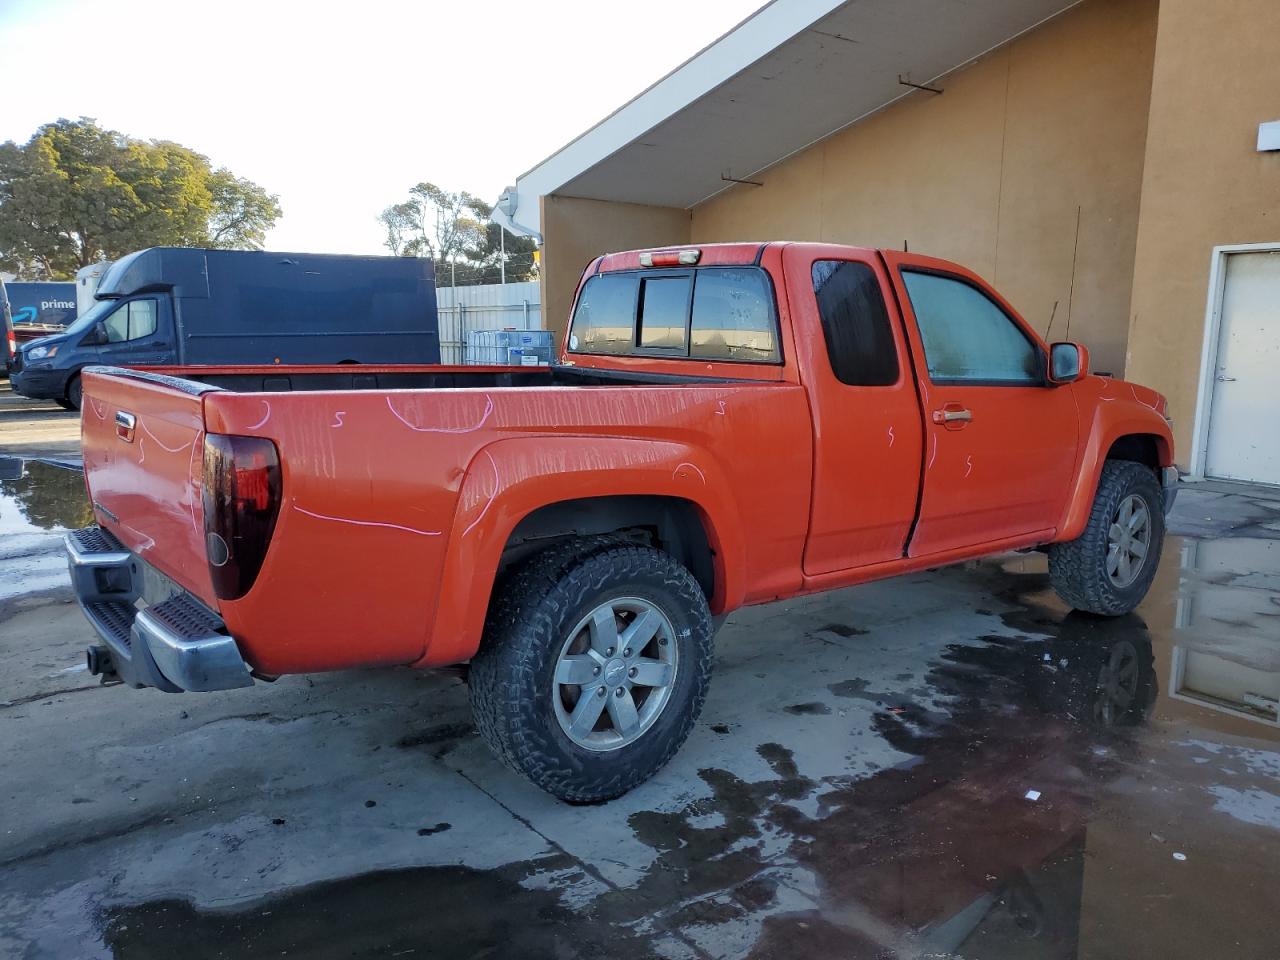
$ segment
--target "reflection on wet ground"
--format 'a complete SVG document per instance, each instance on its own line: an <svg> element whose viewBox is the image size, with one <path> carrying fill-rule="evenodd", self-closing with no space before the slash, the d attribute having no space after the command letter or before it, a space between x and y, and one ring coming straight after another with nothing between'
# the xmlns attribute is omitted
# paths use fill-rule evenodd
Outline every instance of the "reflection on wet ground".
<svg viewBox="0 0 1280 960"><path fill-rule="evenodd" d="M732 705L711 703L703 722L710 740L694 737L682 758L697 781L645 803L624 801L567 812L492 772L466 723L439 727L448 733L401 740L402 749L426 751L495 799L511 788L510 808L548 844L541 854L493 869L444 864L374 871L283 888L261 899L175 894L130 899L126 883L83 895L103 955L123 958L444 956L449 957L1066 958L1279 957L1274 891L1280 886L1280 539L1169 537L1153 593L1135 615L1108 620L1067 612L1048 589L1042 555L1006 557L796 604L793 610L739 615L721 636L721 684L741 693ZM936 633L895 660L895 639L919 621ZM239 851L229 847L199 869L234 878ZM421 842L437 843L460 833L425 813ZM786 700L768 700L784 669L801 684ZM778 636L804 651L804 663L782 663ZM490 852L462 847L456 864L476 864ZM294 848L285 856L306 860L324 852ZM609 865L628 858L631 873Z"/></svg>
<svg viewBox="0 0 1280 960"><path fill-rule="evenodd" d="M5 573L0 579L0 601L51 588L64 582L65 563L60 535L66 530L85 526L92 522L92 514L87 501L82 474L78 471L37 461L11 457L0 457L0 562Z"/></svg>
<svg viewBox="0 0 1280 960"><path fill-rule="evenodd" d="M83 527L92 522L92 515L86 497L83 476L79 471L38 461L0 456L0 536L40 531L61 531Z"/></svg>

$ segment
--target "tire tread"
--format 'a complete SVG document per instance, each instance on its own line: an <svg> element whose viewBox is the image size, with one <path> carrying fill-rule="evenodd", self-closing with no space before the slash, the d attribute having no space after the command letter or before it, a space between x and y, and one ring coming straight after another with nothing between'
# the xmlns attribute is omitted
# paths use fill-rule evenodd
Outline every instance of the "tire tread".
<svg viewBox="0 0 1280 960"><path fill-rule="evenodd" d="M1091 511L1084 532L1076 540L1052 545L1048 552L1050 581L1055 591L1064 602L1075 609L1105 616L1118 616L1132 611L1145 596L1157 569L1164 533L1163 496L1155 476L1147 466L1131 461L1109 460L1104 463ZM1131 493L1146 493L1153 527L1148 563L1137 581L1128 587L1121 589L1114 586L1107 575L1105 561L1111 520L1123 498Z"/></svg>
<svg viewBox="0 0 1280 960"><path fill-rule="evenodd" d="M471 664L469 679L473 713L479 733L497 756L507 765L553 796L572 802L592 802L616 798L650 777L667 763L687 738L705 702L714 655L713 629L704 594L691 572L666 552L608 537L595 537L576 540L548 548L525 561L498 586L490 610L481 647ZM694 687L676 726L660 743L646 741L650 732L623 751L646 743L647 752L637 762L624 765L580 763L554 739L564 734L546 728L538 714L540 689L539 664L544 662L547 644L559 644L558 625L592 594L616 580L657 575L694 621L690 646L680 653L693 656Z"/></svg>

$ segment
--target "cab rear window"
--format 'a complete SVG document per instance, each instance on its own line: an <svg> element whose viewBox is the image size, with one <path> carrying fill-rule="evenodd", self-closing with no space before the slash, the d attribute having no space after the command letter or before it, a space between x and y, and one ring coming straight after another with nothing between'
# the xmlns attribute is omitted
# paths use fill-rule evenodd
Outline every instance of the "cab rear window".
<svg viewBox="0 0 1280 960"><path fill-rule="evenodd" d="M648 355L777 364L780 358L776 312L771 284L763 270L755 267L706 267L689 269L606 273L590 277L581 290L570 330L569 350L576 353L612 355Z"/></svg>

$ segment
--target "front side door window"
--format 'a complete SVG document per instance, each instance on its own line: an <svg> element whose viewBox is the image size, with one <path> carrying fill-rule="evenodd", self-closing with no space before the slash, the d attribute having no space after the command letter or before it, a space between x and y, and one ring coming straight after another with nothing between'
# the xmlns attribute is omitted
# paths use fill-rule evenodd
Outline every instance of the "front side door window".
<svg viewBox="0 0 1280 960"><path fill-rule="evenodd" d="M145 299L132 301L123 305L109 315L103 322L107 337L107 343L122 343L141 339L155 333L157 326L156 300Z"/></svg>
<svg viewBox="0 0 1280 960"><path fill-rule="evenodd" d="M955 278L920 272L904 271L903 277L916 317L924 347L929 377L934 383L953 384L1028 385L1043 382L1039 352L1013 320L991 299L971 285Z"/></svg>

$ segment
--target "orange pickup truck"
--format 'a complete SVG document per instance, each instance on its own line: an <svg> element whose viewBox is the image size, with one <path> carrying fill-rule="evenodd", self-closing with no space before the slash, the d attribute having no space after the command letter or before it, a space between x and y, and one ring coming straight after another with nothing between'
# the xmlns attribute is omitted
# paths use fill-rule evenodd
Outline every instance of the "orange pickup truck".
<svg viewBox="0 0 1280 960"><path fill-rule="evenodd" d="M1089 372L1087 349L1071 341L1047 345L999 294L962 266L909 253L778 241L636 251L600 256L585 269L558 362L549 368L411 366L98 368L85 372L82 436L87 488L98 525L67 536L71 572L85 613L103 640L88 650L89 668L104 679L176 692L234 688L286 674L380 665L430 668L465 662L478 729L502 759L553 795L578 802L615 797L656 773L687 737L708 691L716 626L733 609L1015 549L1047 550L1052 583L1068 605L1108 616L1132 610L1151 584L1177 479L1165 399L1153 390Z"/></svg>

